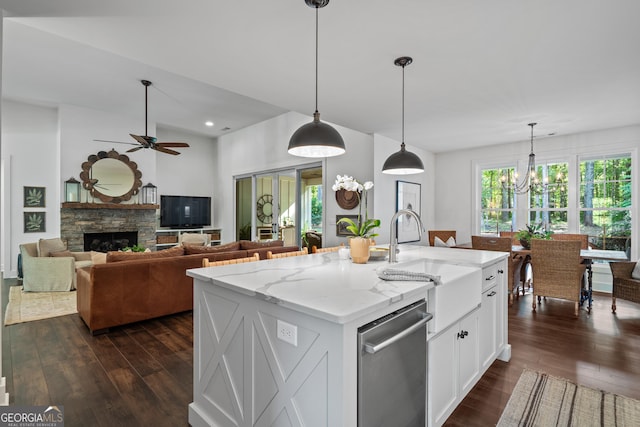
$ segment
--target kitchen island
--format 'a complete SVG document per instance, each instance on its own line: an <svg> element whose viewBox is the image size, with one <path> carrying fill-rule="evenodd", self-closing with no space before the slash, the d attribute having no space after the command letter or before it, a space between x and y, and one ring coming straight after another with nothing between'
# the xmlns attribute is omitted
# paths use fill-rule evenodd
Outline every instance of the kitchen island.
<svg viewBox="0 0 640 427"><path fill-rule="evenodd" d="M194 400L189 409L189 423L194 426L266 425L357 426L357 331L359 327L422 299L426 299L434 319L428 323L428 341L437 344L438 354L429 351L428 425L439 425L466 392L467 383L475 384L482 374L481 367L498 357L507 360L510 353L506 341L506 309L496 309L506 304L506 253L402 245L397 265L382 261L357 264L339 258L337 253L326 253L218 267L189 270L187 274L194 279ZM441 285L423 281L383 281L375 270L388 267L439 276ZM503 297L492 299L491 319L485 320L491 329L491 355L481 357L481 343L488 339L480 334L480 322L489 315L482 312L484 290L490 281L493 294ZM459 329L462 321L467 343L471 343L475 356L471 365L479 367L469 381L466 363L460 361L460 345L451 345L450 332ZM436 381L446 381L436 364L442 363L441 358L448 363L443 372L454 375L445 399L435 400L435 388L443 387ZM491 270L496 272L488 281L486 276Z"/></svg>

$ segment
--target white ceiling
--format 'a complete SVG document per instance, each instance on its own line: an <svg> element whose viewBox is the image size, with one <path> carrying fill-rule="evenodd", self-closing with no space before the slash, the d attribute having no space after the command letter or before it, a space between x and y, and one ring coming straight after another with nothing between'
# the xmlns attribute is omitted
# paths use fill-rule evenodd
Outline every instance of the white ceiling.
<svg viewBox="0 0 640 427"><path fill-rule="evenodd" d="M392 64L396 56L411 55L415 62L406 68L405 140L409 144L437 152L529 139L528 122L538 122L535 135L568 134L640 123L640 0L546 0L530 1L488 0L334 0L319 12L319 108L321 119L367 133L378 133L396 140L401 140L402 70ZM66 103L141 117L141 133L144 122L144 88L138 81L145 78L155 83L149 93L149 120L213 136L221 135L225 126L235 130L291 110L312 116L314 108L314 54L315 12L301 0L273 0L267 1L175 0L0 0L0 8L5 9L3 75L3 97L49 105ZM217 122L213 130L202 126L207 118Z"/></svg>

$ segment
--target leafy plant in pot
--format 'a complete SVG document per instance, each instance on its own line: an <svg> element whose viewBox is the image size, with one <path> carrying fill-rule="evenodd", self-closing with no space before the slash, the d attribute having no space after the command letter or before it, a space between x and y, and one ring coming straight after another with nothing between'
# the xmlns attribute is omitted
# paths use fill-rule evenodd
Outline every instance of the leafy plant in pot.
<svg viewBox="0 0 640 427"><path fill-rule="evenodd" d="M551 240L551 232L543 230L542 226L541 224L531 225L527 224L526 229L520 230L516 233L514 237L519 240L522 246L527 249L530 249L530 245L531 239L536 239Z"/></svg>

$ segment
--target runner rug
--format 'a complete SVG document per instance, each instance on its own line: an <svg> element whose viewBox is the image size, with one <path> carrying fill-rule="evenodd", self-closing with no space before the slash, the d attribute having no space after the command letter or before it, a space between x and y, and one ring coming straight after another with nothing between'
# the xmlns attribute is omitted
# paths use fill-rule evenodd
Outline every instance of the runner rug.
<svg viewBox="0 0 640 427"><path fill-rule="evenodd" d="M517 426L580 426L640 426L640 401L622 396L578 385L566 380L543 373L524 369L499 421L498 427Z"/></svg>
<svg viewBox="0 0 640 427"><path fill-rule="evenodd" d="M22 292L22 286L11 286L9 294L9 299L5 315L5 326L20 323L44 319L71 314L77 313L76 295L76 291L66 292Z"/></svg>

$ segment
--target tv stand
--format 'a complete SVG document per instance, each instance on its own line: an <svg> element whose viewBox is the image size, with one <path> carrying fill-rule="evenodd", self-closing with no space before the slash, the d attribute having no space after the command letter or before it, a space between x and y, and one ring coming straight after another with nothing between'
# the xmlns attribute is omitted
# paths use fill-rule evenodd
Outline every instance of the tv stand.
<svg viewBox="0 0 640 427"><path fill-rule="evenodd" d="M206 227L202 228L174 229L156 229L156 250L161 250L176 246L180 240L180 235L186 233L194 233L209 234L211 242L210 246L221 245L221 229L213 227Z"/></svg>

